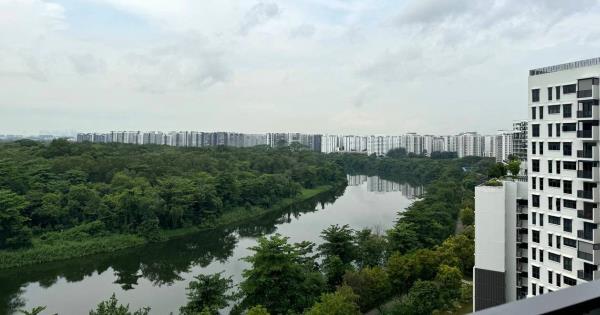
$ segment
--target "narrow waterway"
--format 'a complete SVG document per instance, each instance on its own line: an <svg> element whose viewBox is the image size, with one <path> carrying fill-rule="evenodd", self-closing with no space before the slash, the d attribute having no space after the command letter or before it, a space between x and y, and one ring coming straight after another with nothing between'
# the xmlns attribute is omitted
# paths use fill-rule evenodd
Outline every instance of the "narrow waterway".
<svg viewBox="0 0 600 315"><path fill-rule="evenodd" d="M240 282L242 271L249 266L242 259L252 253L247 249L256 244L257 236L278 233L289 237L293 243L306 240L321 244L320 232L332 224L349 224L353 229L372 228L383 232L393 225L397 212L407 208L422 192L423 188L360 175L348 177L349 185L345 190L321 195L312 200L244 224L197 234L176 240L108 254L0 272L0 314L14 314L18 308L30 309L36 306L47 306L46 314L87 314L91 308L114 293L122 304L130 304L132 309L144 306L152 307L151 314L177 314L180 306L186 303L185 287L196 274L222 272L233 277L236 284Z"/></svg>

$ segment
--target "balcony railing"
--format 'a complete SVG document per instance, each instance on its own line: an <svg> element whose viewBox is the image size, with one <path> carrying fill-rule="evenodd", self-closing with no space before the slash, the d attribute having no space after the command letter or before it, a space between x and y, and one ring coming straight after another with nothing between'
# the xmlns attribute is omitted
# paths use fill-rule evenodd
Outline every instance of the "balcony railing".
<svg viewBox="0 0 600 315"><path fill-rule="evenodd" d="M583 111L579 110L581 111L577 111L577 118L592 118L593 116L593 112L591 110L587 110Z"/></svg>
<svg viewBox="0 0 600 315"><path fill-rule="evenodd" d="M577 253L578 258L583 259L588 261L593 262L593 254L585 252L579 251Z"/></svg>
<svg viewBox="0 0 600 315"><path fill-rule="evenodd" d="M593 151L591 150L578 150L577 153L577 157L580 158L593 158Z"/></svg>
<svg viewBox="0 0 600 315"><path fill-rule="evenodd" d="M581 239L590 240L588 241L593 241L593 231L578 230L577 233L577 237Z"/></svg>
<svg viewBox="0 0 600 315"><path fill-rule="evenodd" d="M583 90L577 91L577 97L580 98L592 97L593 92L590 88L590 90Z"/></svg>
<svg viewBox="0 0 600 315"><path fill-rule="evenodd" d="M577 210L577 217L583 219L589 220L593 220L593 210L591 209L587 209L589 210Z"/></svg>
<svg viewBox="0 0 600 315"><path fill-rule="evenodd" d="M593 191L589 190L578 190L577 193L578 198L589 199L593 199Z"/></svg>
<svg viewBox="0 0 600 315"><path fill-rule="evenodd" d="M577 176L578 178L591 179L593 178L593 175L592 170L581 170L577 171Z"/></svg>
<svg viewBox="0 0 600 315"><path fill-rule="evenodd" d="M594 280L593 273L594 272L587 272L584 270L578 270L577 272L577 276L578 278L586 281L590 281Z"/></svg>
<svg viewBox="0 0 600 315"><path fill-rule="evenodd" d="M581 130L577 131L577 137L580 138L592 138L592 130Z"/></svg>

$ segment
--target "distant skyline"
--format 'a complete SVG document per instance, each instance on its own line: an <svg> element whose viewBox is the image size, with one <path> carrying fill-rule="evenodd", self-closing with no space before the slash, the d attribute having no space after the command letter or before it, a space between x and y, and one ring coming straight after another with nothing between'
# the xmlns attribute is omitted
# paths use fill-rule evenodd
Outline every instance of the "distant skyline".
<svg viewBox="0 0 600 315"><path fill-rule="evenodd" d="M512 122L527 118L527 71L533 68L600 56L600 2L595 0L550 1L522 0L439 1L431 0L390 1L328 0L283 1L183 0L0 0L0 134L36 134L44 130L73 130L83 132L118 130L216 130L245 132L288 131L308 133L395 134L414 132L425 134L454 134L465 131L493 134L499 129L510 129Z"/></svg>

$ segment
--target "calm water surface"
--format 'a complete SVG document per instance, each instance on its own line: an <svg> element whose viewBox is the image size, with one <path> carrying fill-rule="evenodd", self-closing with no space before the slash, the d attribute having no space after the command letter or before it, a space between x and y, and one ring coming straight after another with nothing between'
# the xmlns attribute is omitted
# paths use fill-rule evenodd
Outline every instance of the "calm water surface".
<svg viewBox="0 0 600 315"><path fill-rule="evenodd" d="M241 279L241 273L249 265L239 259L252 254L247 248L255 245L257 236L278 233L289 237L292 242L307 240L321 244L320 232L332 224L348 224L355 229L368 228L387 229L391 227L398 211L405 209L422 192L422 188L371 177L357 175L348 177L349 185L345 190L322 195L304 203L241 225L207 232L171 241L113 253L20 269L0 272L0 314L15 314L15 310L21 308L29 309L42 305L48 306L44 314L87 314L91 308L114 293L121 303L130 304L132 309L150 305L152 314L178 314L178 308L186 303L185 287L195 274L222 272L231 276L237 284Z"/></svg>

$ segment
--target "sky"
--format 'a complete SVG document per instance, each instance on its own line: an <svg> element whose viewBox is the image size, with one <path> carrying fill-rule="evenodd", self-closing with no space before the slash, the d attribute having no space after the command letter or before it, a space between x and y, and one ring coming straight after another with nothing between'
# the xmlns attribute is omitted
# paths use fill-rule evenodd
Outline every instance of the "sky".
<svg viewBox="0 0 600 315"><path fill-rule="evenodd" d="M512 121L526 118L528 69L600 56L600 3L596 0L275 0L0 0L0 133L35 134L40 132L70 130L85 132L120 130L192 130L205 131L341 133L350 134L401 134L407 132L430 134L454 134L464 130L493 134L499 129L510 129Z"/></svg>

